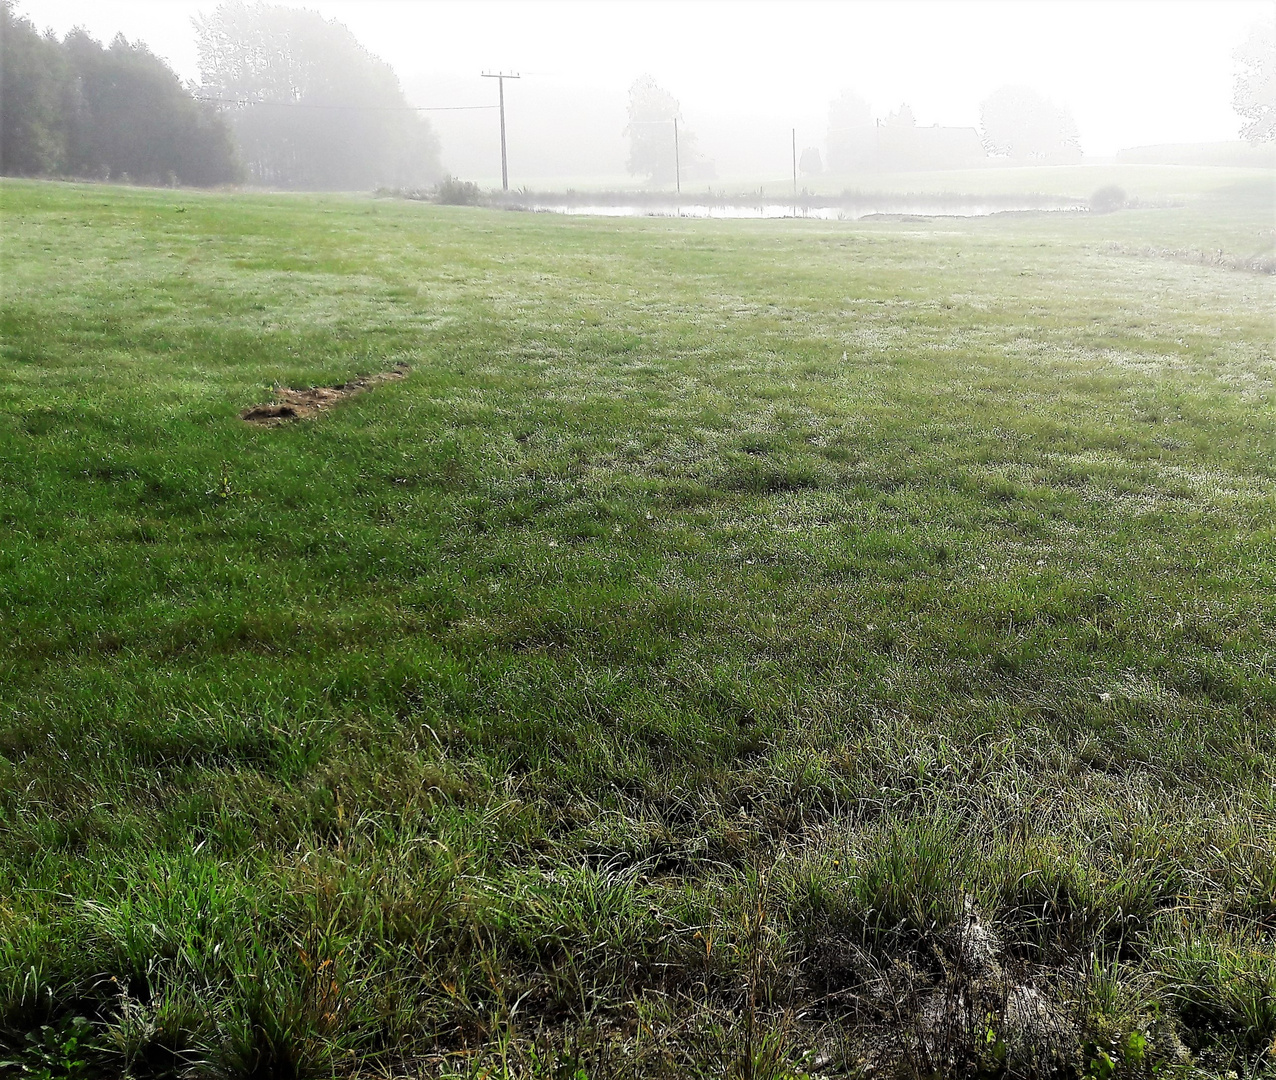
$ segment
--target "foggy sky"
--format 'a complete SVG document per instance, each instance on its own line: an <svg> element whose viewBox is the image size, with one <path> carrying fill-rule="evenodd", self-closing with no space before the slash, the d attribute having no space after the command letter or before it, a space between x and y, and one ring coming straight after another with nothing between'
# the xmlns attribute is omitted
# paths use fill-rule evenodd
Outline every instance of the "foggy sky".
<svg viewBox="0 0 1276 1080"><path fill-rule="evenodd" d="M1155 143L1235 139L1240 124L1230 105L1235 64L1230 55L1252 23L1272 16L1267 0L1115 3L727 3L416 2L409 0L284 0L345 22L366 47L393 65L415 105L490 104L495 85L478 77L480 70L518 70L525 81L507 85L511 117L511 154L547 155L547 139L580 168L619 173L623 160L624 94L631 80L646 71L680 100L686 121L722 171L731 172L732 133L751 128L781 133L796 124L801 145L822 145L829 101L849 87L868 100L879 117L907 102L921 124L978 125L980 100L1002 83L1027 83L1073 111L1088 158L1108 156L1125 147ZM18 11L61 34L78 24L105 41L118 31L145 42L186 78L198 77L191 17L215 8L213 0L18 0ZM443 140L444 163L460 174L489 175L491 113L432 114Z"/></svg>

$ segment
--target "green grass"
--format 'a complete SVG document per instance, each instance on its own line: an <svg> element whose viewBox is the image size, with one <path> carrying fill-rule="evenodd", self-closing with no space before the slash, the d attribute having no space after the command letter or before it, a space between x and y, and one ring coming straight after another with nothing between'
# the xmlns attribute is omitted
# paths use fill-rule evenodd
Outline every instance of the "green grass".
<svg viewBox="0 0 1276 1080"><path fill-rule="evenodd" d="M1271 183L1205 193L1178 210L852 224L568 219L340 197L220 195L5 181L0 351L0 1027L10 1061L47 1076L742 1076L1043 1073L1256 1075L1276 1063L1276 411L1272 277L1127 251L1271 247ZM331 384L405 361L414 369L314 421L263 429L237 420L276 385ZM1023 994L1041 1002L1049 1037L1014 1019ZM996 943L974 950L972 918Z"/></svg>

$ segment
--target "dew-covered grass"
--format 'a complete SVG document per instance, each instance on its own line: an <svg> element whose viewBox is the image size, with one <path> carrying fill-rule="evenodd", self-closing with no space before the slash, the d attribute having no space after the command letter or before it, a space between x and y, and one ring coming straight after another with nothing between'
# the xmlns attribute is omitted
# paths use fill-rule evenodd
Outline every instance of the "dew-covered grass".
<svg viewBox="0 0 1276 1080"><path fill-rule="evenodd" d="M1272 277L1150 252L1271 247L1271 181L1198 194L1184 206L1123 212L849 223L560 218L347 197L225 195L4 181L0 342L0 1028L9 1060L35 1069L74 1042L85 1076L809 1076L937 1074L1255 1075L1276 1065L1276 403ZM311 421L259 428L237 418L274 387L337 383L407 362L413 370Z"/></svg>

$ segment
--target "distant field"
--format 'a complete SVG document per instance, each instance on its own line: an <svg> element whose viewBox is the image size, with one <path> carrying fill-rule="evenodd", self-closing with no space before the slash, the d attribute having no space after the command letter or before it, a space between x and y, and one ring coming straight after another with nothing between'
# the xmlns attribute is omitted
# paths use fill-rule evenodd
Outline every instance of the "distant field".
<svg viewBox="0 0 1276 1080"><path fill-rule="evenodd" d="M1143 199L1192 198L1247 186L1254 198L1271 206L1273 178L1271 169L1092 163L1079 165L1036 166L1020 167L1004 165L962 170L817 176L799 179L799 185L814 191L835 193L845 190L993 194L1039 193L1084 198L1103 185L1118 184L1134 197ZM778 182L777 191L791 190L791 180Z"/></svg>
<svg viewBox="0 0 1276 1080"><path fill-rule="evenodd" d="M1258 1076L1276 1065L1276 278L1194 259L1272 250L1272 177L1182 170L1195 196L1176 209L856 223L586 220L347 197L232 195L4 181L0 193L0 1057L44 1077L806 1077L919 1075ZM238 416L275 393L392 370L412 368L311 420L255 427Z"/></svg>
<svg viewBox="0 0 1276 1080"><path fill-rule="evenodd" d="M956 195L1049 195L1086 200L1096 189L1113 184L1122 187L1130 197L1146 201L1195 202L1203 197L1217 207L1219 192L1231 192L1226 201L1234 211L1248 202L1250 222L1272 228L1273 170L1257 168L1091 162L1076 165L1026 166L999 164L970 169L899 172L825 173L797 178L799 189L820 195L837 195L843 192ZM730 194L762 191L783 201L792 191L792 176L783 173L760 184L758 180L724 176L711 181L686 180L682 188L688 200L707 190ZM514 187L551 191L617 191L641 186L632 175L604 178L515 178Z"/></svg>

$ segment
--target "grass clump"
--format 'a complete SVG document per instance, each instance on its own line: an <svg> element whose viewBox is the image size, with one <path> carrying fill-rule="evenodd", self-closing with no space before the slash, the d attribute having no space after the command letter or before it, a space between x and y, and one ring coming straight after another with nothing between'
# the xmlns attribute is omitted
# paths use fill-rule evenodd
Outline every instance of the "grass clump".
<svg viewBox="0 0 1276 1080"><path fill-rule="evenodd" d="M589 221L344 197L228 196L5 181L0 412L0 1060L97 1076L817 1076L885 1074L1256 1075L1271 1067L1276 744L1271 277L1140 253L1153 249L1238 249L1269 226L1270 208L1252 193L1117 215L860 222ZM313 419L260 427L238 417L281 387L322 387L411 368Z"/></svg>

